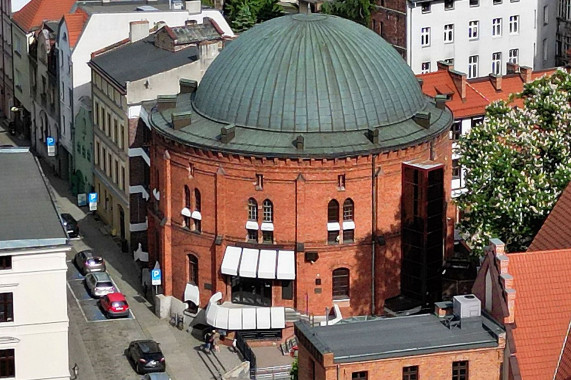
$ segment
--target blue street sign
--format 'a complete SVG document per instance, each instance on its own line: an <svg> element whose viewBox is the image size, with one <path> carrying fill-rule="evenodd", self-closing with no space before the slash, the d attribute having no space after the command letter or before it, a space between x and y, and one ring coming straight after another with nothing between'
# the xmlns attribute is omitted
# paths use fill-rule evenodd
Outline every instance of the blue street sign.
<svg viewBox="0 0 571 380"><path fill-rule="evenodd" d="M55 139L52 137L47 137L46 139L46 143L48 147L53 146L55 146Z"/></svg>
<svg viewBox="0 0 571 380"><path fill-rule="evenodd" d="M98 200L98 193L89 193L89 200L90 204L92 202L97 202Z"/></svg>
<svg viewBox="0 0 571 380"><path fill-rule="evenodd" d="M155 269L151 270L151 284L154 285L161 285L161 269Z"/></svg>
<svg viewBox="0 0 571 380"><path fill-rule="evenodd" d="M52 137L46 137L47 152L49 157L52 157L56 155L55 139Z"/></svg>

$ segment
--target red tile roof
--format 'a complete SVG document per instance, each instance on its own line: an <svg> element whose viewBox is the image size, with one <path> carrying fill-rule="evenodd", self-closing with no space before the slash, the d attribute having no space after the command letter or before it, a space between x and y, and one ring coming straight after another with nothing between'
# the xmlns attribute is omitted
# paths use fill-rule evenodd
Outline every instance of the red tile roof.
<svg viewBox="0 0 571 380"><path fill-rule="evenodd" d="M571 248L571 181L560 195L557 202L533 240L527 251L534 251Z"/></svg>
<svg viewBox="0 0 571 380"><path fill-rule="evenodd" d="M566 340L561 356L558 366L556 375L554 380L567 380L571 379L571 337L569 333L569 328Z"/></svg>
<svg viewBox="0 0 571 380"><path fill-rule="evenodd" d="M40 27L44 21L59 21L63 15L70 11L76 0L32 0L17 12L13 13L13 20L26 33L30 32Z"/></svg>
<svg viewBox="0 0 571 380"><path fill-rule="evenodd" d="M552 251L543 251L509 254L509 272L513 277L513 287L516 291L515 306L515 323L516 327L513 331L515 341L516 355L521 373L522 379L545 380L552 380L554 376L568 331L568 327L571 319L571 275L571 249Z"/></svg>
<svg viewBox="0 0 571 380"><path fill-rule="evenodd" d="M69 42L70 47L74 48L78 40L89 17L87 13L80 8L78 8L75 13L67 14L64 17L66 25L67 25Z"/></svg>

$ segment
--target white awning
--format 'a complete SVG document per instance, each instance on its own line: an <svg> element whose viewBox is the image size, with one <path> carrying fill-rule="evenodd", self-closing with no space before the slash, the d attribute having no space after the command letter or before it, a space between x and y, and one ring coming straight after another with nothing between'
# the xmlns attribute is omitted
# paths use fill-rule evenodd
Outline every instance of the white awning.
<svg viewBox="0 0 571 380"><path fill-rule="evenodd" d="M246 229L254 230L258 230L258 223L254 221L247 221L246 224Z"/></svg>
<svg viewBox="0 0 571 380"><path fill-rule="evenodd" d="M220 306L216 303L209 302L206 313L206 320L209 325L214 326L215 326L216 320L216 319L218 312L221 308L221 306Z"/></svg>
<svg viewBox="0 0 571 380"><path fill-rule="evenodd" d="M227 330L228 329L229 315L229 311L230 309L225 307L219 306L218 309L215 320L214 327Z"/></svg>
<svg viewBox="0 0 571 380"><path fill-rule="evenodd" d="M261 230L264 231L274 231L274 227L273 223L269 222L263 222L261 225Z"/></svg>
<svg viewBox="0 0 571 380"><path fill-rule="evenodd" d="M239 274L240 277L256 278L257 276L259 250L255 249L247 248L242 249L242 257L240 261Z"/></svg>
<svg viewBox="0 0 571 380"><path fill-rule="evenodd" d="M209 325L219 328L227 328L228 322L227 323L228 315L227 308L222 307L218 303L222 298L222 292L217 292L211 297L207 306L206 311L206 320ZM224 312L226 315L226 326L217 324L222 321Z"/></svg>
<svg viewBox="0 0 571 380"><path fill-rule="evenodd" d="M271 327L271 308L267 307L269 308L257 308L256 311L256 317L257 329L270 329Z"/></svg>
<svg viewBox="0 0 571 380"><path fill-rule="evenodd" d="M191 216L191 211L187 208L186 207L181 210L181 214L184 216L189 217Z"/></svg>
<svg viewBox="0 0 571 380"><path fill-rule="evenodd" d="M257 325L256 324L256 308L242 308L242 329L247 330L255 330Z"/></svg>
<svg viewBox="0 0 571 380"><path fill-rule="evenodd" d="M272 307L270 308L271 316L271 328L274 329L281 328L285 328L285 311L284 307Z"/></svg>
<svg viewBox="0 0 571 380"><path fill-rule="evenodd" d="M242 329L243 323L243 314L241 309L237 308L229 308L228 319L228 329L231 330L235 330Z"/></svg>
<svg viewBox="0 0 571 380"><path fill-rule="evenodd" d="M294 251L279 251L278 257L277 274L277 279L281 279L294 280L295 278L295 256Z"/></svg>
<svg viewBox="0 0 571 380"><path fill-rule="evenodd" d="M198 220L202 220L202 217L200 212L198 211L193 211L191 215L192 218Z"/></svg>
<svg viewBox="0 0 571 380"><path fill-rule="evenodd" d="M330 231L339 231L340 229L340 224L337 222L328 222L327 225L327 230Z"/></svg>
<svg viewBox="0 0 571 380"><path fill-rule="evenodd" d="M199 294L199 290L198 286L188 283L187 282L184 294L184 302L189 301L193 302L196 306L199 306L200 300Z"/></svg>
<svg viewBox="0 0 571 380"><path fill-rule="evenodd" d="M260 250L259 262L258 271L258 277L266 279L276 279L276 262L277 250Z"/></svg>
<svg viewBox="0 0 571 380"><path fill-rule="evenodd" d="M355 229L355 225L354 221L351 220L351 221L348 220L343 222L343 230L353 230Z"/></svg>
<svg viewBox="0 0 571 380"><path fill-rule="evenodd" d="M221 269L221 273L224 274L238 276L238 268L240 264L240 261L242 249L243 248L231 246L226 247L224 258L222 262Z"/></svg>

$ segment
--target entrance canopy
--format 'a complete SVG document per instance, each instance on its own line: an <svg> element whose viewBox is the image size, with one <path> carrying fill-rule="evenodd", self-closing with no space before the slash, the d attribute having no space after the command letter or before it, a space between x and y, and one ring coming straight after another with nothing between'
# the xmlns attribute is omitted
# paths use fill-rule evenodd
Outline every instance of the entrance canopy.
<svg viewBox="0 0 571 380"><path fill-rule="evenodd" d="M289 280L295 280L295 258L294 251L288 250L280 250L243 248L234 246L227 246L221 267L221 273L234 276L254 278Z"/></svg>
<svg viewBox="0 0 571 380"><path fill-rule="evenodd" d="M221 293L217 291L211 298L206 309L206 320L208 324L217 328L228 330L245 330L268 329L280 329L285 328L285 307L261 307L243 306L235 304L223 305L218 304L222 297Z"/></svg>

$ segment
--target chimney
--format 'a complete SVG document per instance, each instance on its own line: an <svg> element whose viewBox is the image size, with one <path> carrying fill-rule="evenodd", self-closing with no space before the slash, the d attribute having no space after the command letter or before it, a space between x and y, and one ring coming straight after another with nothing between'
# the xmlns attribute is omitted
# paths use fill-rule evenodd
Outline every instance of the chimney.
<svg viewBox="0 0 571 380"><path fill-rule="evenodd" d="M130 29L129 38L131 43L141 40L149 36L149 23L147 19L142 21L134 21L130 22Z"/></svg>
<svg viewBox="0 0 571 380"><path fill-rule="evenodd" d="M531 82L532 76L532 68L531 68L527 66L520 66L520 76L522 80L524 83L528 83Z"/></svg>
<svg viewBox="0 0 571 380"><path fill-rule="evenodd" d="M519 65L517 63L507 62L506 65L506 73L509 74L514 74L519 73L520 69Z"/></svg>
<svg viewBox="0 0 571 380"><path fill-rule="evenodd" d="M185 27L189 27L196 26L197 24L197 20L186 20L185 23ZM203 21L203 23L206 23L206 18L207 20L206 16Z"/></svg>
<svg viewBox="0 0 571 380"><path fill-rule="evenodd" d="M189 93L193 93L196 91L198 84L199 83L195 80L185 79L183 78L179 80L180 93L183 94Z"/></svg>
<svg viewBox="0 0 571 380"><path fill-rule="evenodd" d="M189 14L196 14L201 13L202 8L201 1L199 0L193 0L191 1L185 1L185 8Z"/></svg>
<svg viewBox="0 0 571 380"><path fill-rule="evenodd" d="M178 130L184 127L191 125L191 118L192 112L188 111L184 112L176 113L171 113L171 121L173 129Z"/></svg>
<svg viewBox="0 0 571 380"><path fill-rule="evenodd" d="M501 91L502 89L502 77L501 75L493 74L489 74L489 78L492 85L497 92Z"/></svg>
<svg viewBox="0 0 571 380"><path fill-rule="evenodd" d="M235 131L236 129L234 125L229 125L226 127L222 127L221 130L220 141L225 144L231 141L235 136Z"/></svg>
<svg viewBox="0 0 571 380"><path fill-rule="evenodd" d="M458 93L463 101L464 100L466 99L466 85L467 77L465 73L462 73L454 70L450 70L449 73L453 81Z"/></svg>
<svg viewBox="0 0 571 380"><path fill-rule="evenodd" d="M163 110L171 109L176 107L177 97L176 95L159 95L157 98L157 110L160 112L165 111Z"/></svg>
<svg viewBox="0 0 571 380"><path fill-rule="evenodd" d="M451 63L444 61L437 61L437 65L438 71L449 71L454 69L454 65Z"/></svg>
<svg viewBox="0 0 571 380"><path fill-rule="evenodd" d="M422 89L423 85L423 81L424 82L422 78L417 78L417 80L421 89Z"/></svg>

